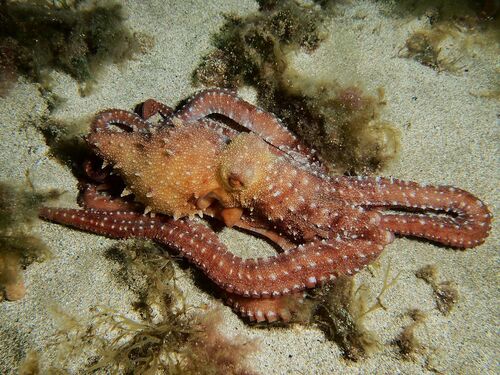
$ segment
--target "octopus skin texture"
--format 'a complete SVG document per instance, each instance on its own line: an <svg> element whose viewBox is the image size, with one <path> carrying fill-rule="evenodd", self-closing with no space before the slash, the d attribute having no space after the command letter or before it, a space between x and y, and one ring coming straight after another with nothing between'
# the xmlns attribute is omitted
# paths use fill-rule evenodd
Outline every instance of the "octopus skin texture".
<svg viewBox="0 0 500 375"><path fill-rule="evenodd" d="M467 191L447 186L428 186L391 178L354 176L329 176L313 150L305 146L274 116L242 100L228 90L212 89L197 93L178 111L150 99L142 104L141 115L117 109L106 110L97 114L86 139L97 158L86 163L87 181L81 183L80 209L42 208L40 214L43 219L113 238L150 238L179 253L195 265L224 292L226 300L242 315L253 321L289 320L293 312L290 299L300 300L305 290L333 281L340 275L353 275L375 260L396 235L422 238L447 246L459 248L472 248L484 242L490 229L491 216L486 205ZM266 237L282 250L275 255L264 258L243 259L231 253L212 230L195 217L208 215L231 227L236 227ZM228 125L230 120L248 131L241 132ZM159 122L150 121L154 115L162 116ZM214 120L210 115L221 115L224 120Z"/></svg>

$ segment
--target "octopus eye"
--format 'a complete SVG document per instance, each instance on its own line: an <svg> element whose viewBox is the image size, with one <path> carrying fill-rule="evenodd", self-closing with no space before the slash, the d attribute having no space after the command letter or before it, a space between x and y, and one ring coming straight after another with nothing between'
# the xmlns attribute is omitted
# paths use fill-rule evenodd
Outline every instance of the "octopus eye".
<svg viewBox="0 0 500 375"><path fill-rule="evenodd" d="M222 184L229 191L244 193L247 191L253 191L265 175L267 170L274 159L270 152L266 143L256 135L244 133L237 136L232 140L224 150L221 156L221 160L219 172Z"/></svg>
<svg viewBox="0 0 500 375"><path fill-rule="evenodd" d="M236 190L240 190L244 188L242 181L235 176L233 175L231 176L229 176L228 181L229 186L233 189Z"/></svg>
<svg viewBox="0 0 500 375"><path fill-rule="evenodd" d="M234 171L230 172L227 177L227 182L229 186L232 190L239 191L243 190L247 188L251 185L255 178L255 173L253 169L247 168L249 169L237 171L239 172Z"/></svg>

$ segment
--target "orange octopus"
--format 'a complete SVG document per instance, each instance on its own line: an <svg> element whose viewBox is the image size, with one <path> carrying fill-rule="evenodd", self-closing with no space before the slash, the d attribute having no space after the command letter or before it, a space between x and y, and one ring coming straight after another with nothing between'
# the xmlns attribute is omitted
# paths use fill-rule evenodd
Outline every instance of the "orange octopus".
<svg viewBox="0 0 500 375"><path fill-rule="evenodd" d="M225 292L226 300L242 315L253 321L290 320L292 312L289 297L301 299L304 290L332 281L341 274L353 275L375 260L396 235L424 238L447 246L469 248L481 244L489 234L491 217L488 208L478 199L468 192L450 186L426 186L390 178L372 177L328 176L312 150L305 146L272 115L240 99L227 90L213 89L196 94L181 110L175 111L151 99L142 105L142 116L122 110L106 110L95 116L87 141L102 162L102 170L96 169L96 162L87 162L85 169L92 182L82 184L81 209L42 208L40 216L45 219L114 238L140 237L153 239L180 253L198 267ZM268 238L283 250L277 254L266 258L243 259L229 252L211 229L195 219L206 214L220 220L228 226L242 228ZM207 116L217 114L231 119L249 132L240 132ZM162 122L153 123L146 120L159 112Z"/></svg>

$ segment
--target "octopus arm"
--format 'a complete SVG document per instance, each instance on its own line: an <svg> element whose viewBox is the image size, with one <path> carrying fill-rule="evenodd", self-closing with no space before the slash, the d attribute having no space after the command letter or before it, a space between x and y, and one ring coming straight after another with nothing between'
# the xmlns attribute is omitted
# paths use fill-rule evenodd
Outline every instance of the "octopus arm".
<svg viewBox="0 0 500 375"><path fill-rule="evenodd" d="M141 117L146 120L155 115L159 114L165 119L171 116L174 112L174 110L166 105L154 99L148 99L140 105L139 112Z"/></svg>
<svg viewBox="0 0 500 375"><path fill-rule="evenodd" d="M194 122L212 114L219 114L229 118L244 127L258 135L268 143L278 148L287 150L292 150L305 156L310 160L315 160L314 151L303 145L299 139L288 130L276 116L271 113L266 112L251 104L239 98L229 91L221 89L209 89L194 95L176 115L180 119L187 122Z"/></svg>
<svg viewBox="0 0 500 375"><path fill-rule="evenodd" d="M252 321L261 322L265 321L272 322L280 320L286 322L290 321L292 314L296 312L303 300L303 294L301 293L275 298L264 299L258 298L249 298L230 293L224 292L224 298L229 305L242 316ZM103 196L97 192L95 185L89 184L82 185L82 204L87 210L95 208L94 215L99 220L104 220L104 216L114 218L115 213L109 212L106 214L96 215L97 211L119 211L120 218L136 218L137 214L130 211L135 208L133 203L126 202L119 198L113 199ZM66 211L66 217L63 212L59 212L59 215L52 210L44 209L41 214L42 217L51 218L56 221L60 221L65 220L69 226L69 221L74 221L77 214L81 215L82 211L78 210ZM85 229L89 230L90 218L88 224L80 217L78 220L82 222L81 229ZM122 223L125 219L120 220L110 219L115 223ZM109 234L109 229L102 234ZM115 235L122 237L123 233ZM97 232L95 228L90 230Z"/></svg>
<svg viewBox="0 0 500 375"><path fill-rule="evenodd" d="M340 177L336 179L342 198L363 206L376 208L382 212L382 218L381 225L386 229L400 235L421 237L449 246L464 248L474 247L482 243L488 235L491 225L491 215L485 204L469 192L449 186L439 186L421 185L414 182L403 181L395 179L379 178ZM394 213L384 213L383 210L394 210Z"/></svg>
<svg viewBox="0 0 500 375"><path fill-rule="evenodd" d="M99 193L98 188L95 184L85 183L81 183L80 188L79 203L84 207L88 209L92 208L92 209L104 211L136 211L141 207L137 203L126 201L120 198L115 198Z"/></svg>
<svg viewBox="0 0 500 375"><path fill-rule="evenodd" d="M155 219L135 212L87 210L48 208L42 208L39 215L44 219L113 238L128 238L135 237L152 239L174 249L204 271L217 285L228 292L247 297L259 298L274 297L298 292L334 279L340 274L353 274L376 259L384 248L381 244L361 239L339 240L324 240L305 244L277 255L265 258L244 259L236 256L227 250L212 230L201 224L188 220L176 220L158 215Z"/></svg>
<svg viewBox="0 0 500 375"><path fill-rule="evenodd" d="M123 127L129 131L149 132L153 126L152 124L144 120L138 115L132 112L118 109L108 109L98 113L94 118L91 124L91 134L97 132L109 132L116 131L110 127L114 125Z"/></svg>

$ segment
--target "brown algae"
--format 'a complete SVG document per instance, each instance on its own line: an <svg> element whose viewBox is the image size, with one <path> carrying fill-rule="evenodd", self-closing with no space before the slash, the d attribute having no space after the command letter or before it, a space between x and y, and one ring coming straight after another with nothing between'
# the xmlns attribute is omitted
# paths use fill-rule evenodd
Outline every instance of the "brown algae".
<svg viewBox="0 0 500 375"><path fill-rule="evenodd" d="M403 328L402 332L398 336L394 341L394 343L399 349L400 353L404 359L410 360L411 359L413 360L417 354L421 354L425 353L425 347L420 341L417 337L415 333L416 329L420 327L425 321L426 317L425 313L418 309L413 310L408 312L408 316L413 320L410 324Z"/></svg>
<svg viewBox="0 0 500 375"><path fill-rule="evenodd" d="M338 344L345 358L354 361L358 361L367 357L382 347L375 333L366 328L365 319L368 315L380 309L385 309L382 299L383 295L396 283L398 275L389 282L390 266L388 266L385 273L383 285L374 302L370 304L370 291L366 285L362 284L358 287L355 286L354 277L342 276L337 279L333 285L320 288L312 295L310 304L311 312L310 321L314 323L325 332L326 337Z"/></svg>
<svg viewBox="0 0 500 375"><path fill-rule="evenodd" d="M108 63L117 63L130 59L136 54L145 52L152 44L151 38L132 31L125 27L123 10L119 3L99 1L90 2L76 1L42 1L28 2L6 1L0 2L0 83L0 96L4 96L20 74L40 83L43 88L50 90L50 71L57 70L68 74L81 84L81 94L87 94L91 88L91 83L96 81L95 77L102 66Z"/></svg>
<svg viewBox="0 0 500 375"><path fill-rule="evenodd" d="M35 261L43 261L49 256L50 252L43 242L36 236L31 233L31 227L37 219L39 206L49 200L57 198L61 194L55 190L44 193L39 193L30 188L0 181L0 291L6 299L12 301L24 298L25 292L22 270Z"/></svg>
<svg viewBox="0 0 500 375"><path fill-rule="evenodd" d="M423 280L433 288L437 309L444 315L448 315L459 300L459 293L456 284L450 281L445 281L439 282L438 271L437 267L434 265L427 265L416 272L415 276Z"/></svg>
<svg viewBox="0 0 500 375"><path fill-rule="evenodd" d="M315 5L300 5L293 1L260 1L260 11L245 17L226 16L226 23L214 38L215 49L204 58L193 74L195 84L233 88L247 85L256 89L258 104L282 119L286 125L309 144L318 150L321 157L334 173L364 173L376 171L385 167L397 156L400 146L400 133L391 123L381 119L381 112L386 103L383 97L383 89L380 89L378 97L367 95L361 87L355 85L344 87L335 82L315 82L292 72L289 59L292 53L300 49L310 53L315 50L326 36L322 24L334 10L322 1Z"/></svg>
<svg viewBox="0 0 500 375"><path fill-rule="evenodd" d="M218 331L222 321L221 310L186 305L183 293L177 288L172 259L158 246L149 241L132 240L120 243L107 252L107 257L120 264L119 279L128 284L139 299L133 305L140 318L126 316L110 309L101 307L93 308L90 319L68 315L60 309L54 309L54 315L59 320L61 329L54 338L52 345L56 349L59 367L48 369L53 372L64 372L74 364L83 360L86 372L101 371L148 374L162 373L175 374L252 374L244 362L248 355L258 349L255 341L245 339L239 336L228 338Z"/></svg>

